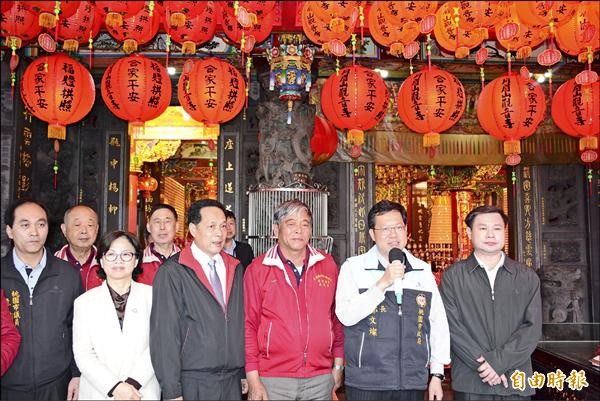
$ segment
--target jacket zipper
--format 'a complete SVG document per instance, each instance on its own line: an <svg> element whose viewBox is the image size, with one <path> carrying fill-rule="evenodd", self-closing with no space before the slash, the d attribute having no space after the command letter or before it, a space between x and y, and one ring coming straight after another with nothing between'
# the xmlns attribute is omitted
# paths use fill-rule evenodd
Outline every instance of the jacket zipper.
<svg viewBox="0 0 600 401"><path fill-rule="evenodd" d="M430 354L429 339L428 334L425 334L426 339L427 355L427 361L425 365L425 367L427 367L429 366L430 358Z"/></svg>
<svg viewBox="0 0 600 401"><path fill-rule="evenodd" d="M268 359L269 357L270 339L272 327L272 320L269 324L268 334L267 336L267 340L266 355Z"/></svg>
<svg viewBox="0 0 600 401"><path fill-rule="evenodd" d="M306 316L307 325L306 327L307 331L306 336L306 340L304 352L304 366L306 366L307 362L307 353L310 334L310 317L308 311L308 306L307 287L306 283L308 280L308 271L309 267L307 265L305 273L304 288L304 293L305 297L304 300L305 304Z"/></svg>
<svg viewBox="0 0 600 401"><path fill-rule="evenodd" d="M362 333L360 348L359 351L358 367L361 368L362 366L362 355L364 343L365 336L365 332Z"/></svg>

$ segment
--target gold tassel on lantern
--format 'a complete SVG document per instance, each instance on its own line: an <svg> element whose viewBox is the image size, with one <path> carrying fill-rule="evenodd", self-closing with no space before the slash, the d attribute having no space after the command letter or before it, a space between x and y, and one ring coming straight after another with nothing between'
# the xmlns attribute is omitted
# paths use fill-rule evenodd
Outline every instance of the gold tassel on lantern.
<svg viewBox="0 0 600 401"><path fill-rule="evenodd" d="M218 138L220 131L220 125L218 124L206 124L204 128L205 137L212 138Z"/></svg>
<svg viewBox="0 0 600 401"><path fill-rule="evenodd" d="M595 136L591 136L589 137L583 137L579 139L579 150L582 151L587 149L591 149L593 150L598 149L598 138Z"/></svg>
<svg viewBox="0 0 600 401"><path fill-rule="evenodd" d="M66 127L58 124L49 124L47 134L49 139L56 139L65 140L66 138Z"/></svg>
<svg viewBox="0 0 600 401"><path fill-rule="evenodd" d="M132 39L125 39L124 43L123 44L123 51L128 54L137 51L138 47L136 40Z"/></svg>
<svg viewBox="0 0 600 401"><path fill-rule="evenodd" d="M190 41L185 41L182 45L182 54L190 54L192 55L196 53L196 45L194 42Z"/></svg>
<svg viewBox="0 0 600 401"><path fill-rule="evenodd" d="M347 138L349 143L353 145L361 146L364 142L364 131L357 129L350 129L347 134Z"/></svg>
<svg viewBox="0 0 600 401"><path fill-rule="evenodd" d="M145 130L145 126L143 122L137 121L133 121L135 122L130 122L128 125L128 132L129 136L133 139L139 139L144 134Z"/></svg>
<svg viewBox="0 0 600 401"><path fill-rule="evenodd" d="M63 44L63 49L68 52L77 52L78 50L79 43L77 40L71 39L66 39Z"/></svg>
<svg viewBox="0 0 600 401"><path fill-rule="evenodd" d="M123 18L121 14L116 12L110 12L106 15L105 22L105 23L107 27L121 27L123 22Z"/></svg>
<svg viewBox="0 0 600 401"><path fill-rule="evenodd" d="M393 42L390 47L389 54L398 57L403 53L404 49L404 45L400 42Z"/></svg>
<svg viewBox="0 0 600 401"><path fill-rule="evenodd" d="M186 15L180 12L172 12L170 16L170 25L173 27L180 27L184 26L186 19Z"/></svg>
<svg viewBox="0 0 600 401"><path fill-rule="evenodd" d="M440 145L440 134L436 132L430 132L426 134L425 134L423 138L423 146L426 148L431 147L435 147Z"/></svg>
<svg viewBox="0 0 600 401"><path fill-rule="evenodd" d="M22 42L21 38L14 36L8 36L5 41L5 45L12 48L13 47L16 49L20 49L22 44Z"/></svg>
<svg viewBox="0 0 600 401"><path fill-rule="evenodd" d="M329 23L329 27L333 33L340 33L344 32L345 28L345 23L343 19L338 17L332 18Z"/></svg>
<svg viewBox="0 0 600 401"><path fill-rule="evenodd" d="M520 154L521 152L521 145L520 140L506 140L508 141L504 141L503 145L504 149L504 154L507 155L516 154Z"/></svg>
<svg viewBox="0 0 600 401"><path fill-rule="evenodd" d="M48 29L53 28L56 26L56 21L57 19L55 15L48 13L41 13L38 19L39 25L43 27Z"/></svg>

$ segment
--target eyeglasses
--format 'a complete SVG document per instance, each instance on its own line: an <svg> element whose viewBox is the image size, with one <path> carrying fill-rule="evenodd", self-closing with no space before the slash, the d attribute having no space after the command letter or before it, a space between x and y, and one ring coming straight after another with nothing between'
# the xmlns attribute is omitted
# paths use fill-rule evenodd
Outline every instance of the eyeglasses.
<svg viewBox="0 0 600 401"><path fill-rule="evenodd" d="M121 261L125 262L129 262L130 261L135 257L138 255L134 252L126 251L121 253L120 254L115 252L108 252L104 254L105 261L106 260L110 262L113 262L117 260L117 257L120 257Z"/></svg>
<svg viewBox="0 0 600 401"><path fill-rule="evenodd" d="M390 235L393 232L399 233L403 232L406 228L406 226L402 225L399 225L395 226L380 228L373 228L373 230L380 231L386 236Z"/></svg>

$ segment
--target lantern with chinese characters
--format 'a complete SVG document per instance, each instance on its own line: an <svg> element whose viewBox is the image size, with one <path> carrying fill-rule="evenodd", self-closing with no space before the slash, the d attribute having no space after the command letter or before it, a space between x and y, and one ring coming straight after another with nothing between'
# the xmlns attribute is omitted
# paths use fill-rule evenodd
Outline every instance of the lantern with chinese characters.
<svg viewBox="0 0 600 401"><path fill-rule="evenodd" d="M151 194L158 189L158 182L155 178L150 175L148 171L145 171L144 174L139 177L138 182L138 189L144 193L144 197L147 201L151 198Z"/></svg>
<svg viewBox="0 0 600 401"><path fill-rule="evenodd" d="M419 22L429 15L434 15L438 6L438 1L383 1L378 2L387 20L394 25L401 25L410 20Z"/></svg>
<svg viewBox="0 0 600 401"><path fill-rule="evenodd" d="M173 40L181 45L183 54L195 54L197 46L212 39L216 30L217 20L217 14L218 6L216 2L208 1L202 12L194 16L188 16L185 22L182 26L172 27L169 32ZM169 14L166 12L165 17Z"/></svg>
<svg viewBox="0 0 600 401"><path fill-rule="evenodd" d="M459 5L455 2L446 2L436 11L436 23L433 30L436 40L440 46L449 51L453 51L456 58L463 58L468 56L470 50L482 43L482 41L488 38L488 33L487 28L481 27L470 30L466 30L459 27L458 23L459 19L459 15L454 13L454 9L458 13Z"/></svg>
<svg viewBox="0 0 600 401"><path fill-rule="evenodd" d="M21 1L14 1L11 8L2 12L2 16L0 24L1 36L6 38L6 45L14 49L20 49L23 41L29 41L35 39L41 30L41 27L37 25L36 15L25 8Z"/></svg>
<svg viewBox="0 0 600 401"><path fill-rule="evenodd" d="M546 101L544 93L540 86L534 80L524 80L516 71L498 77L486 85L480 95L477 105L477 117L482 128L494 138L504 141L504 154L508 156L506 161L511 161L512 165L518 164L520 160L519 154L521 153L520 139L533 135L544 117L546 105Z"/></svg>
<svg viewBox="0 0 600 401"><path fill-rule="evenodd" d="M164 1L163 3L165 14L164 26L177 27L182 27L188 19L193 18L201 14L205 11L208 1Z"/></svg>
<svg viewBox="0 0 600 401"><path fill-rule="evenodd" d="M497 34L497 40L502 47L509 51L516 51L516 58L526 60L531 54L533 49L541 44L549 36L550 32L549 26L532 26L522 23L518 17L514 1L508 8L508 12L505 17L498 22L494 28Z"/></svg>
<svg viewBox="0 0 600 401"><path fill-rule="evenodd" d="M321 104L322 110L328 120L339 129L347 129L348 142L359 150L355 155L360 155L360 148L364 142L364 132L376 126L385 116L389 102L389 93L384 81L378 73L370 69L357 65L353 65L340 70L338 74L333 74L326 80L321 92Z"/></svg>
<svg viewBox="0 0 600 401"><path fill-rule="evenodd" d="M232 119L239 114L245 102L245 83L241 74L234 66L218 58L206 58L194 62L189 69L181 74L178 84L178 98L181 105L188 114L196 120L206 124L206 130L213 134L218 134L219 125Z"/></svg>
<svg viewBox="0 0 600 401"><path fill-rule="evenodd" d="M551 22L557 27L567 22L573 15L577 6L581 2L577 1L514 1L517 14L521 22L529 26L542 26L547 25Z"/></svg>
<svg viewBox="0 0 600 401"><path fill-rule="evenodd" d="M425 67L420 71L409 76L402 84L398 92L397 101L398 115L405 125L412 130L424 135L423 142L423 147L434 147L440 145L440 132L447 130L459 121L464 112L466 103L466 97L463 85L455 76L436 67Z"/></svg>
<svg viewBox="0 0 600 401"><path fill-rule="evenodd" d="M67 0L65 1L26 1L22 2L24 7L35 14L39 16L39 26L46 28L55 28L58 18L65 18L69 17L75 13L79 5L80 1L73 1Z"/></svg>
<svg viewBox="0 0 600 401"><path fill-rule="evenodd" d="M230 1L222 2L223 9L227 11L228 14L236 18L236 19L243 28L251 28L255 25L261 23L261 19L263 15L271 14L274 10L276 3L275 1L244 1Z"/></svg>
<svg viewBox="0 0 600 401"><path fill-rule="evenodd" d="M124 19L121 26L108 27L108 33L119 42L123 43L123 52L130 53L137 51L139 45L145 44L151 41L157 34L162 16L162 7L155 5L153 10L146 4L143 9L133 16Z"/></svg>
<svg viewBox="0 0 600 401"><path fill-rule="evenodd" d="M95 3L99 14L105 19L106 28L119 27L123 24L123 19L134 16L144 8L146 2L135 0L121 0L117 1L111 0L107 1L97 0Z"/></svg>
<svg viewBox="0 0 600 401"><path fill-rule="evenodd" d="M329 26L331 20L322 19L316 12L315 8L315 3L306 0L302 8L302 22L303 30L310 41L322 46L322 50L326 53L339 57L346 55L346 47L344 44L351 36L358 18L358 13L353 13L348 16L339 17L343 23L344 30L338 31L334 31ZM336 24L341 25L340 20Z"/></svg>
<svg viewBox="0 0 600 401"><path fill-rule="evenodd" d="M293 40L287 44L283 43L278 47L267 49L267 56L270 66L270 74L269 89L273 91L276 86L279 90L279 99L283 101L287 101L288 107L288 112L287 123L291 125L291 118L293 106L293 102L301 99L303 92L309 92L311 85L311 66L314 55L313 49L309 46L301 44L295 44Z"/></svg>
<svg viewBox="0 0 600 401"><path fill-rule="evenodd" d="M59 19L58 39L64 41L63 48L66 51L75 52L79 49L79 44L87 43L98 35L102 24L102 20L96 13L95 5L89 1L81 1L77 10L72 16Z"/></svg>
<svg viewBox="0 0 600 401"><path fill-rule="evenodd" d="M467 30L472 30L481 27L490 28L508 14L509 1L458 1L460 7L459 12L459 20L458 24L460 28Z"/></svg>
<svg viewBox="0 0 600 401"><path fill-rule="evenodd" d="M575 79L570 79L560 86L554 95L552 102L551 112L554 123L566 134L579 138L579 148L581 152L590 150L597 153L598 147L598 137L600 133L600 82L597 81L589 85L580 85L575 82Z"/></svg>
<svg viewBox="0 0 600 401"><path fill-rule="evenodd" d="M313 153L312 164L317 165L321 164L330 159L337 150L338 141L337 130L328 120L320 116L316 115L314 124L313 135L310 140L310 147Z"/></svg>
<svg viewBox="0 0 600 401"><path fill-rule="evenodd" d="M34 116L48 123L48 137L62 140L66 139L66 125L74 123L80 120L89 113L94 103L95 97L95 87L93 79L89 71L81 64L63 53L59 53L49 56L45 56L35 59L26 69L21 80L21 97L26 108Z"/></svg>
<svg viewBox="0 0 600 401"><path fill-rule="evenodd" d="M591 52L594 53L600 49L600 4L595 1L583 1L578 5L574 16L564 24L556 29L555 37L558 45L561 50L572 56L578 56L580 62L586 62L588 49L591 47Z"/></svg>
<svg viewBox="0 0 600 401"><path fill-rule="evenodd" d="M268 38L272 30L275 15L274 10L264 11L257 11L257 22L246 27L242 26L234 15L231 14L231 10L222 6L221 12L223 31L228 38L241 46L240 47L243 53L250 53L256 44L262 42Z"/></svg>
<svg viewBox="0 0 600 401"><path fill-rule="evenodd" d="M159 117L166 109L170 103L172 91L171 83L168 73L162 65L151 59L136 54L118 60L107 68L102 78L101 87L102 98L109 109L114 115L129 122L129 133L134 136L143 132L144 122Z"/></svg>
<svg viewBox="0 0 600 401"><path fill-rule="evenodd" d="M369 26L369 30L373 38L380 44L390 48L389 53L398 57L404 52L405 46L414 41L420 33L420 29L419 24L415 21L409 20L401 24L393 24L388 20L383 12L381 3L377 2L371 6L368 18Z"/></svg>

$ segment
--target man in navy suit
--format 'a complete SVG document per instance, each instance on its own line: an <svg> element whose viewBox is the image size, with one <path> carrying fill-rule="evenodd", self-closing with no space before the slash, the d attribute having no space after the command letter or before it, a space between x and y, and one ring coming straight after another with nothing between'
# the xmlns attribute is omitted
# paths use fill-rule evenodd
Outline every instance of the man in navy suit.
<svg viewBox="0 0 600 401"><path fill-rule="evenodd" d="M227 221L227 230L226 241L224 247L224 251L239 260L245 268L251 263L254 258L253 248L247 243L234 240L236 233L236 217L234 213L228 210L225 213Z"/></svg>

